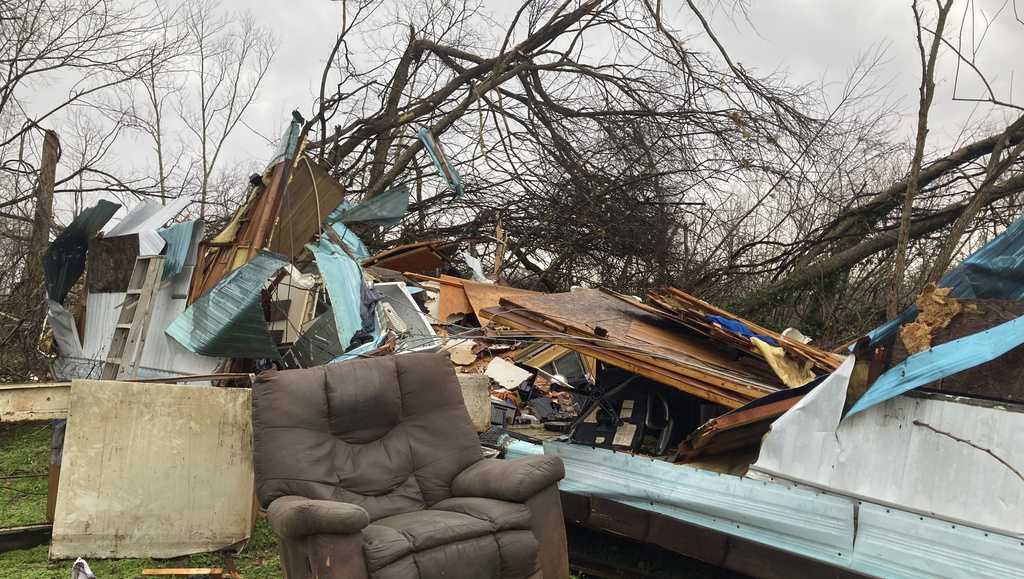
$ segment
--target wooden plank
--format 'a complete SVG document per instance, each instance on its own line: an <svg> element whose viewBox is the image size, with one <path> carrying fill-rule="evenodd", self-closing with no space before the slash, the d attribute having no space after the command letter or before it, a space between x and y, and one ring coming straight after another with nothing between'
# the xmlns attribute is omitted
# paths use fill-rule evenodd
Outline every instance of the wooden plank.
<svg viewBox="0 0 1024 579"><path fill-rule="evenodd" d="M60 382L58 383L11 384L0 385L0 423L17 422L46 421L66 418L68 411L70 382Z"/></svg>
<svg viewBox="0 0 1024 579"><path fill-rule="evenodd" d="M142 575L149 576L201 575L216 576L220 576L224 573L222 568L151 568L143 570Z"/></svg>
<svg viewBox="0 0 1024 579"><path fill-rule="evenodd" d="M139 309L135 313L128 337L127 348L131 355L128 362L127 369L122 363L120 371L116 377L136 377L144 348L151 317L153 301L159 288L164 266L165 256L153 256L144 258L147 267L139 298Z"/></svg>
<svg viewBox="0 0 1024 579"><path fill-rule="evenodd" d="M52 525L48 523L6 528L0 528L0 553L4 553L10 551L24 549L29 549L44 544L50 540L52 529Z"/></svg>
<svg viewBox="0 0 1024 579"><path fill-rule="evenodd" d="M739 408L755 398L718 388L713 385L688 378L670 370L650 365L644 360L622 353L588 343L585 338L576 340L570 336L542 336L545 341L572 349L584 355L590 356L609 364L710 401L731 408ZM515 328L535 331L539 330L536 323L497 308L484 310L484 315L499 322Z"/></svg>

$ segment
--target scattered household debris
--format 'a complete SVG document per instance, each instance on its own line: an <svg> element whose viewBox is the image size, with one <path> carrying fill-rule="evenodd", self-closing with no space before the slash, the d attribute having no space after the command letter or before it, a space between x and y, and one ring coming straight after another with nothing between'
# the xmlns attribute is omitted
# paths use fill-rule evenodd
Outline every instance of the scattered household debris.
<svg viewBox="0 0 1024 579"><path fill-rule="evenodd" d="M891 569L868 554L854 564L855 538L887 517L914 514L899 527L920 539L935 521L986 530L1001 538L1024 533L1003 505L1024 504L1021 456L1012 443L1022 411L1023 263L1007 258L1024 240L1020 221L918 296L915 306L852 345L848 356L825 351L794 327L779 333L670 286L637 298L598 288L550 294L506 286L496 272L485 273L472 239L404 241L390 247L368 231L396 224L409 209L409 190L400 186L358 203L305 150L297 116L264 174L252 176L246 201L222 230L207 237L204 223L184 216L189 198L135 206L113 224L118 205L104 201L82 212L51 244L44 263L57 383L0 386L0 422L69 418L63 450L58 436L52 556L171 556L233 547L248 539L252 520L247 378L264 370L313 367L365 357L443 350L453 362L471 420L488 452L557 452L569 465L563 491L610 500L833 565L868 572ZM441 172L458 191L459 178L429 133L420 136ZM810 529L779 528L789 513L812 520ZM618 492L615 468L636 469ZM827 511L837 536L815 527ZM64 304L79 283L83 308ZM142 383L201 380L199 387ZM159 456L180 458L154 469ZM826 489L827 496L792 484Z"/></svg>

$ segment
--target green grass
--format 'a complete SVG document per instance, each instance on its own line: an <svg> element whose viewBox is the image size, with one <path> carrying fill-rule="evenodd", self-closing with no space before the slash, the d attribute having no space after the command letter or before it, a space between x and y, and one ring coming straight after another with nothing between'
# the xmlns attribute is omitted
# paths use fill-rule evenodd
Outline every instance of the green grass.
<svg viewBox="0 0 1024 579"><path fill-rule="evenodd" d="M32 425L15 428L0 426L0 526L9 527L44 522L46 517L47 476L49 456L50 428L46 425Z"/></svg>
<svg viewBox="0 0 1024 579"><path fill-rule="evenodd" d="M47 425L19 425L14 427L0 426L0 477L27 474L37 474L42 476L27 478L0 478L0 528L45 522L47 480L46 476L49 457L50 429ZM265 517L260 516L252 537L241 554L236 557L238 569L244 579L274 579L282 576L276 540ZM71 561L48 561L48 544L33 549L12 551L0 554L0 578L25 579L66 579L70 573ZM157 567L225 567L224 557L216 552L168 560L134 559L106 560L89 560L90 566L99 579L129 578L140 577L143 569Z"/></svg>

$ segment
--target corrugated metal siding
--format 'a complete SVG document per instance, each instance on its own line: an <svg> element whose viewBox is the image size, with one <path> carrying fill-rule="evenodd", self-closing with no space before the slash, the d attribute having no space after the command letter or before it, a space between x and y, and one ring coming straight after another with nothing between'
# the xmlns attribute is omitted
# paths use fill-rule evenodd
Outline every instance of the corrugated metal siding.
<svg viewBox="0 0 1024 579"><path fill-rule="evenodd" d="M561 456L566 466L566 479L559 485L562 490L619 501L628 505L657 512L692 523L781 548L809 557L840 565L848 564L854 544L853 504L850 500L814 491L706 471L682 465L600 449L562 443L545 443L544 453Z"/></svg>
<svg viewBox="0 0 1024 579"><path fill-rule="evenodd" d="M543 453L561 455L566 467L566 477L558 486L563 491L612 500L747 539L858 572L885 578L978 577L1024 577L1024 540L1010 536L790 484L705 472L694 468L606 450L554 442L542 446L514 440L506 448L507 459ZM1009 508L1010 513L1019 514L1019 509Z"/></svg>

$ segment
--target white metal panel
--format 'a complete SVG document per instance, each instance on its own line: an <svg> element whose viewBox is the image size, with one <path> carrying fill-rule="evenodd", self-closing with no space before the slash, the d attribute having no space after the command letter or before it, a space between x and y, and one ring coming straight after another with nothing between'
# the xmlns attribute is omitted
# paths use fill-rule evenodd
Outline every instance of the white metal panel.
<svg viewBox="0 0 1024 579"><path fill-rule="evenodd" d="M204 374L214 372L222 360L192 353L164 333L165 328L185 309L186 297L175 297L177 280L185 274L183 269L183 274L164 282L154 299L151 309L151 318L140 363L140 378L187 374ZM87 297L85 331L83 347L83 357L91 361L97 372L107 354L120 308L125 299L125 294L120 292L90 293ZM76 377L89 377L93 374L80 375Z"/></svg>
<svg viewBox="0 0 1024 579"><path fill-rule="evenodd" d="M170 201L165 206L150 200L146 200L132 208L119 222L105 228L105 237L115 237L134 234L138 234L140 255L144 256L160 254L166 242L157 232L159 228L179 214L192 201L191 197L183 196Z"/></svg>
<svg viewBox="0 0 1024 579"><path fill-rule="evenodd" d="M973 404L951 398L897 397L839 422L848 386L840 368L837 379L829 378L773 424L762 443L760 455L750 472L783 478L875 502L1017 536L1024 536L1024 478L1024 413L1006 406Z"/></svg>

